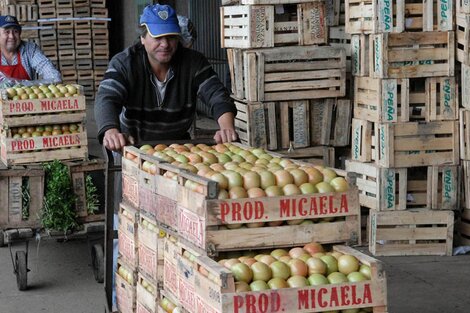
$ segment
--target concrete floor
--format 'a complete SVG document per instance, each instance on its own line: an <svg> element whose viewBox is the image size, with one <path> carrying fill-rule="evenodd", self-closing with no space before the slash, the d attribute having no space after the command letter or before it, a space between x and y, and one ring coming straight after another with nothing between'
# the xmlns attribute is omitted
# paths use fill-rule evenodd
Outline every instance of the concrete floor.
<svg viewBox="0 0 470 313"><path fill-rule="evenodd" d="M8 248L0 248L0 308L0 313L89 313L104 312L104 294L103 285L95 282L93 275L89 250L87 240L75 240L63 243L52 240L42 240L38 250L35 241L30 242L30 270L28 281L29 290L21 292L17 290ZM384 263L388 281L388 293L389 313L470 313L470 255L449 257L392 257L380 258ZM90 137L90 151L97 156L101 151L93 137L96 132L92 111L90 106L88 129ZM22 245L14 247L24 249Z"/></svg>

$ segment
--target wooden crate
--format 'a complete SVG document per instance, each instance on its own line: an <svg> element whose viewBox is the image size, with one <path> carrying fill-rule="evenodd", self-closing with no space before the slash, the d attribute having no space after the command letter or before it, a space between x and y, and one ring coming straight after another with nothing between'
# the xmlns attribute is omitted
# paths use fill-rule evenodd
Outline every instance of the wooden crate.
<svg viewBox="0 0 470 313"><path fill-rule="evenodd" d="M347 160L346 163L346 171L357 173L357 184L359 192L359 205L379 211L386 211L403 210L417 208L425 208L437 210L456 210L460 208L459 196L460 182L460 166L437 166L425 168L381 168L374 164Z"/></svg>
<svg viewBox="0 0 470 313"><path fill-rule="evenodd" d="M106 8L97 8L93 7L92 9L91 7L91 15L92 17L103 18L107 18L108 16L108 9Z"/></svg>
<svg viewBox="0 0 470 313"><path fill-rule="evenodd" d="M363 34L356 34L351 36L350 46L351 54L351 71L352 75L357 76L369 76L369 59L368 61L370 51L369 50L369 35Z"/></svg>
<svg viewBox="0 0 470 313"><path fill-rule="evenodd" d="M449 31L453 30L454 21L453 18L453 7L452 2L444 1L446 2L426 1L422 2L406 0L392 0L388 1L376 0L346 0L346 29L348 33L355 34L363 33L414 32L441 31Z"/></svg>
<svg viewBox="0 0 470 313"><path fill-rule="evenodd" d="M470 110L466 109L461 109L460 112L460 124L459 122L460 130L460 155L461 159L466 160L470 160Z"/></svg>
<svg viewBox="0 0 470 313"><path fill-rule="evenodd" d="M73 60L59 60L59 67L60 71L75 70L75 61Z"/></svg>
<svg viewBox="0 0 470 313"><path fill-rule="evenodd" d="M462 106L467 109L470 109L470 67L469 65L461 64L461 75L460 86L461 90L460 95L460 100L461 106Z"/></svg>
<svg viewBox="0 0 470 313"><path fill-rule="evenodd" d="M148 277L158 282L163 282L164 260L163 254L164 248L164 237L165 233L157 228L156 219L147 217L143 212L139 217L139 224L138 233L139 243L138 247L139 261L139 271ZM152 225L153 229L149 229L146 225Z"/></svg>
<svg viewBox="0 0 470 313"><path fill-rule="evenodd" d="M91 15L91 8L88 6L85 6L81 7L74 7L74 13L75 17L79 18L80 17L90 17Z"/></svg>
<svg viewBox="0 0 470 313"><path fill-rule="evenodd" d="M78 29L90 29L91 27L91 21L87 19L82 19L84 20L74 20L73 22L73 26L75 30Z"/></svg>
<svg viewBox="0 0 470 313"><path fill-rule="evenodd" d="M101 20L97 19L95 20L91 20L91 28L94 29L108 29L108 21L106 20Z"/></svg>
<svg viewBox="0 0 470 313"><path fill-rule="evenodd" d="M118 259L117 264L117 270L114 274L115 281L116 295L116 301L117 307L120 313L135 313L137 295L136 294L136 289L137 273L134 267L130 266L122 259ZM131 274L133 280L131 285L125 278L123 278L119 273L120 266L124 268Z"/></svg>
<svg viewBox="0 0 470 313"><path fill-rule="evenodd" d="M58 39L58 50L60 51L64 51L62 50L68 51L75 48L75 43L74 39ZM74 61L73 59L72 61Z"/></svg>
<svg viewBox="0 0 470 313"><path fill-rule="evenodd" d="M295 307L295 312L318 312L366 307L372 307L374 312L387 312L387 297L386 276L381 262L347 246L334 246L333 250L346 254L353 255L362 263L371 267L371 280L354 283L345 283L341 285L332 285L310 286L299 288L286 288L275 290L268 290L260 292L251 292L235 293L235 280L231 272L207 256L200 256L195 258L194 262L188 262L189 271L185 278L179 274L179 299L184 308L192 312L253 312L251 308L260 305L271 308L273 312L278 311L293 312ZM208 271L211 275L205 276L198 271L199 267ZM179 260L186 261L184 256ZM348 292L352 289L356 292Z"/></svg>
<svg viewBox="0 0 470 313"><path fill-rule="evenodd" d="M386 123L390 122L427 121L456 120L458 113L456 95L456 87L455 78L451 77L420 78L410 79L377 79L366 77L355 77L354 105L354 117L373 122L381 122Z"/></svg>
<svg viewBox="0 0 470 313"><path fill-rule="evenodd" d="M256 147L261 147L271 150L276 150L294 148L304 148L319 145L345 146L349 144L351 109L349 100L324 99L281 102L246 102L235 99L235 103L238 111L235 124L242 143Z"/></svg>
<svg viewBox="0 0 470 313"><path fill-rule="evenodd" d="M470 209L466 208L462 211L461 217L460 215L460 220L457 225L459 234L460 236L459 241L459 245L464 246L469 246L470 244Z"/></svg>
<svg viewBox="0 0 470 313"><path fill-rule="evenodd" d="M319 146L315 147L311 147L298 149L284 150L279 150L274 153L280 155L280 156L289 158L303 162L310 163L316 165L331 167L335 167L336 163L335 164L336 159L335 154L335 148L331 147L323 146Z"/></svg>
<svg viewBox="0 0 470 313"><path fill-rule="evenodd" d="M345 32L345 26L335 26L333 27L329 27L329 45L333 47L339 48L343 48L346 53L346 72L350 74L352 70L351 65L351 35ZM328 3L332 3L331 1Z"/></svg>
<svg viewBox="0 0 470 313"><path fill-rule="evenodd" d="M232 90L236 98L251 101L285 101L337 97L345 96L346 64L345 50L329 47L281 47L268 49L252 50L227 49L232 82Z"/></svg>
<svg viewBox="0 0 470 313"><path fill-rule="evenodd" d="M75 50L75 59L77 60L82 59L86 59L88 60L93 58L93 54L91 50L92 49L77 49L79 50Z"/></svg>
<svg viewBox="0 0 470 313"><path fill-rule="evenodd" d="M470 65L470 59L469 55L470 51L470 15L461 13L456 15L456 60L466 65Z"/></svg>
<svg viewBox="0 0 470 313"><path fill-rule="evenodd" d="M1 8L2 15L10 15L15 16L18 20L20 22L25 22L32 21L36 22L39 16L38 10L38 6L34 4L29 5L21 4L22 5L17 4L17 5L12 4L10 5L5 5L5 6Z"/></svg>
<svg viewBox="0 0 470 313"><path fill-rule="evenodd" d="M470 13L470 1L468 0L456 0L456 9L457 13Z"/></svg>
<svg viewBox="0 0 470 313"><path fill-rule="evenodd" d="M454 215L453 211L432 211L426 210L421 210L382 212L370 210L369 237L369 249L372 254L376 256L396 256L419 255L452 255L454 219Z"/></svg>
<svg viewBox="0 0 470 313"><path fill-rule="evenodd" d="M89 0L90 6L92 8L105 8L106 6L106 0Z"/></svg>
<svg viewBox="0 0 470 313"><path fill-rule="evenodd" d="M75 60L75 51L74 49L71 49L67 50L59 50L59 60Z"/></svg>
<svg viewBox="0 0 470 313"><path fill-rule="evenodd" d="M343 1L337 0L334 0L330 1L325 1L325 7L327 26L330 27L338 26L343 25L344 27L344 23L340 24L340 18L341 2Z"/></svg>
<svg viewBox="0 0 470 313"><path fill-rule="evenodd" d="M56 7L57 9L68 8L72 8L73 6L73 0L56 0Z"/></svg>
<svg viewBox="0 0 470 313"><path fill-rule="evenodd" d="M55 8L56 4L56 0L38 0L36 1L38 5L39 6L42 8Z"/></svg>
<svg viewBox="0 0 470 313"><path fill-rule="evenodd" d="M373 123L368 121L353 119L352 124L352 159L357 161L366 162L374 161L378 166L392 168L443 165L459 165L459 149L458 122L452 121L440 121L423 123L413 122L401 122L392 124L380 123Z"/></svg>
<svg viewBox="0 0 470 313"><path fill-rule="evenodd" d="M74 8L85 7L89 7L90 5L90 0L73 0L73 6Z"/></svg>
<svg viewBox="0 0 470 313"><path fill-rule="evenodd" d="M39 7L39 18L42 19L49 19L56 18L56 11L55 7L46 7L38 3Z"/></svg>
<svg viewBox="0 0 470 313"><path fill-rule="evenodd" d="M426 77L453 76L454 72L455 45L454 44L454 32L411 32L407 33L387 33L370 35L370 54L369 59L371 76L377 78L403 78Z"/></svg>
<svg viewBox="0 0 470 313"><path fill-rule="evenodd" d="M38 166L21 169L0 170L0 229L27 227L33 228L37 228L41 227L40 216L43 204L44 190L44 172L42 168Z"/></svg>
<svg viewBox="0 0 470 313"><path fill-rule="evenodd" d="M66 70L62 71L62 78L64 83L67 82L76 82L77 80L77 73L75 69L73 70Z"/></svg>
<svg viewBox="0 0 470 313"><path fill-rule="evenodd" d="M221 0L221 5L232 5L236 4L251 5L260 5L279 4L292 4L303 3L312 2L312 0Z"/></svg>
<svg viewBox="0 0 470 313"><path fill-rule="evenodd" d="M464 160L462 160L462 169L463 167L462 176L462 183L463 187L462 190L462 206L465 210L470 208L470 161Z"/></svg>
<svg viewBox="0 0 470 313"><path fill-rule="evenodd" d="M103 40L108 41L109 39L109 30L107 29L92 29L91 32L92 32L92 36L93 40Z"/></svg>
<svg viewBox="0 0 470 313"><path fill-rule="evenodd" d="M159 302L160 289L157 282L139 273L138 275L137 288L137 304L142 306L142 308L136 310L144 310L136 312L145 312L156 313L159 306L158 304ZM150 286L151 290L150 292L149 287L145 287L142 285Z"/></svg>
<svg viewBox="0 0 470 313"><path fill-rule="evenodd" d="M253 6L235 6L221 7L221 42L223 48L262 48L287 45L303 45L326 44L328 40L328 32L326 24L325 11L325 5L323 1L314 1L307 3L300 3L295 6L286 6L281 14L275 11L275 5Z"/></svg>

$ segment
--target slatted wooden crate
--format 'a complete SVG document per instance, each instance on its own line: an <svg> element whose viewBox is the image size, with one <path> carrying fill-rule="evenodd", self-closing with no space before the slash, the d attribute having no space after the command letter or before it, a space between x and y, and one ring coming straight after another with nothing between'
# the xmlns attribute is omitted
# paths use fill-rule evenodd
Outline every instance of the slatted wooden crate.
<svg viewBox="0 0 470 313"><path fill-rule="evenodd" d="M106 6L106 0L89 0L90 6L92 8L105 8Z"/></svg>
<svg viewBox="0 0 470 313"><path fill-rule="evenodd" d="M235 99L238 112L235 123L240 138L244 144L256 147L261 147L271 150L287 149L291 147L296 148L304 148L316 145L327 145L344 146L349 144L349 135L351 111L350 102L346 100L326 99L279 102L246 102Z"/></svg>
<svg viewBox="0 0 470 313"><path fill-rule="evenodd" d="M196 256L192 262L183 255L178 258L180 263L187 264L185 270L181 269L178 274L180 301L184 308L192 312L252 312L251 307L265 306L273 311L286 312L317 312L352 309L364 307L372 308L373 313L387 312L387 297L386 276L381 262L347 246L333 246L333 250L354 256L363 264L368 265L371 269L371 280L353 283L345 283L341 285L332 285L310 286L298 288L285 288L274 290L268 290L260 292L235 292L235 280L231 271L219 264L214 260L206 256ZM355 290L354 295L346 290ZM204 275L204 270L210 274ZM202 273L197 269L201 269Z"/></svg>
<svg viewBox="0 0 470 313"><path fill-rule="evenodd" d="M280 156L315 165L319 165L324 166L333 167L336 165L335 148L331 147L323 146L318 146L312 147L298 149L286 150L279 150L274 153L281 155Z"/></svg>
<svg viewBox="0 0 470 313"><path fill-rule="evenodd" d="M37 228L41 226L40 217L43 204L44 190L44 172L42 168L38 166L21 169L0 170L0 229L26 227Z"/></svg>
<svg viewBox="0 0 470 313"><path fill-rule="evenodd" d="M463 167L462 176L462 183L463 187L462 192L462 205L464 209L469 209L470 207L470 161L464 160L462 160L462 169Z"/></svg>
<svg viewBox="0 0 470 313"><path fill-rule="evenodd" d="M351 35L346 33L345 32L345 26L336 26L334 27L329 27L329 45L333 47L339 48L343 48L346 53L346 72L350 74L352 70L351 65Z"/></svg>
<svg viewBox="0 0 470 313"><path fill-rule="evenodd" d="M82 19L84 20L75 20L73 21L73 25L74 29L90 29L91 27L91 21L87 19Z"/></svg>
<svg viewBox="0 0 470 313"><path fill-rule="evenodd" d="M139 217L139 231L138 235L139 241L138 249L139 259L139 272L157 282L163 283L164 259L163 255L164 247L164 239L165 233L157 228L157 225L155 219L147 217L142 213ZM151 224L152 229L148 228Z"/></svg>
<svg viewBox="0 0 470 313"><path fill-rule="evenodd" d="M39 6L42 8L55 8L56 4L56 0L38 0L36 1L38 5Z"/></svg>
<svg viewBox="0 0 470 313"><path fill-rule="evenodd" d="M221 0L221 5L232 5L236 4L251 5L260 5L279 4L286 4L307 3L313 1L311 0Z"/></svg>
<svg viewBox="0 0 470 313"><path fill-rule="evenodd" d="M325 8L326 14L327 26L330 27L343 25L345 24L340 24L340 19L341 1L339 0L334 0L330 1L325 1Z"/></svg>
<svg viewBox="0 0 470 313"><path fill-rule="evenodd" d="M117 264L117 270L114 274L115 281L116 295L116 304L118 309L120 313L135 313L137 295L136 288L137 277L137 273L135 267L131 266L121 259L118 259ZM131 282L130 282L118 273L122 271L121 267L125 269L126 273L129 273L129 278L132 278Z"/></svg>
<svg viewBox="0 0 470 313"><path fill-rule="evenodd" d="M72 8L73 6L73 0L56 0L56 7L57 9L68 8Z"/></svg>
<svg viewBox="0 0 470 313"><path fill-rule="evenodd" d="M350 46L351 54L351 71L352 75L357 76L369 76L369 52L370 54L369 45L369 35L361 34L357 34L355 35L351 35L351 42Z"/></svg>
<svg viewBox="0 0 470 313"><path fill-rule="evenodd" d="M75 58L76 60L83 59L91 59L93 58L93 54L91 50L92 49L79 49L75 50Z"/></svg>
<svg viewBox="0 0 470 313"><path fill-rule="evenodd" d="M392 168L443 165L459 165L459 143L458 122L454 121L439 121L423 123L413 122L402 122L390 124L382 123L373 123L368 121L353 119L352 124L352 159L357 161L366 162L374 161L378 166Z"/></svg>
<svg viewBox="0 0 470 313"><path fill-rule="evenodd" d="M456 0L456 9L457 13L466 13L466 14L470 13L470 1L468 0Z"/></svg>
<svg viewBox="0 0 470 313"><path fill-rule="evenodd" d="M77 70L88 70L93 69L93 60L91 59L78 59L74 62L76 62L76 66Z"/></svg>
<svg viewBox="0 0 470 313"><path fill-rule="evenodd" d="M18 20L20 22L37 21L37 20L39 16L38 10L38 6L34 4L30 5L17 5L12 4L10 5L6 5L1 8L2 15L10 15L15 16Z"/></svg>
<svg viewBox="0 0 470 313"><path fill-rule="evenodd" d="M460 86L460 91L459 98L461 106L467 109L470 109L470 67L469 65L461 64L461 78L459 88Z"/></svg>
<svg viewBox="0 0 470 313"><path fill-rule="evenodd" d="M59 60L59 67L60 71L64 71L75 70L75 61L73 60Z"/></svg>
<svg viewBox="0 0 470 313"><path fill-rule="evenodd" d="M160 290L157 282L153 280L148 277L138 273L137 288L137 309L136 313L139 312L145 313L144 312L156 313L159 306Z"/></svg>
<svg viewBox="0 0 470 313"><path fill-rule="evenodd" d="M320 242L332 242L359 241L360 235L359 204L355 187L351 186L349 191L299 196L290 196L249 199L233 199L220 201L216 199L218 192L215 182L193 174L188 173L168 164L161 163L155 158L156 173L150 178L155 180L155 188L158 195L176 202L177 221L176 230L179 237L191 242L200 249L209 253L219 251L233 250L245 248L290 246L309 242L313 240ZM304 208L297 208L298 203L315 203L321 198L330 200L322 200L326 205L323 210L304 212L300 219L313 219L329 217L337 217L333 222L304 225L287 225L275 227L277 234L274 238L263 235L270 231L269 226L263 227L243 229L224 229L224 225L298 219L291 211ZM201 184L205 194L198 193L184 186L188 180ZM252 211L249 215L244 214L238 215L234 211L244 207ZM168 174L177 175L178 181L170 178ZM164 222L159 219L158 211L156 217L158 222Z"/></svg>
<svg viewBox="0 0 470 313"><path fill-rule="evenodd" d="M461 13L456 15L456 60L466 65L470 65L470 59L469 55L470 51L470 15L468 14Z"/></svg>
<svg viewBox="0 0 470 313"><path fill-rule="evenodd" d="M356 182L359 190L359 201L361 206L380 211L385 211L404 210L416 208L425 208L437 210L456 210L460 208L459 196L460 182L460 166L446 166L422 168L381 168L372 163L365 163L348 160L346 162L346 171L357 173L357 178Z"/></svg>
<svg viewBox="0 0 470 313"><path fill-rule="evenodd" d="M232 91L237 99L245 99L249 101L285 101L337 97L345 96L346 66L346 55L343 49L328 47L280 47L276 48L243 51L236 49L227 49L232 81Z"/></svg>
<svg viewBox="0 0 470 313"><path fill-rule="evenodd" d="M460 236L458 245L459 244L463 246L470 246L470 209L465 209L464 208L460 217L460 220L457 225L459 234Z"/></svg>
<svg viewBox="0 0 470 313"><path fill-rule="evenodd" d="M323 1L312 1L308 3L300 3L295 6L285 6L282 14L277 13L274 5L254 6L235 6L221 7L221 39L222 47L227 48L262 48L287 45L302 45L325 44L328 40L328 32L326 24L325 11L325 5Z"/></svg>
<svg viewBox="0 0 470 313"><path fill-rule="evenodd" d="M25 22L20 24L22 24L22 31L21 36L23 40L25 40L32 41L39 45L40 45L39 34L38 23L36 22Z"/></svg>
<svg viewBox="0 0 470 313"><path fill-rule="evenodd" d="M88 6L84 6L82 7L74 7L74 16L78 18L79 17L90 17L91 15L91 8Z"/></svg>
<svg viewBox="0 0 470 313"><path fill-rule="evenodd" d="M409 33L390 33L370 35L370 58L369 56L371 76L377 78L404 78L425 77L454 76L455 51L454 32L411 32Z"/></svg>
<svg viewBox="0 0 470 313"><path fill-rule="evenodd" d="M449 31L453 30L454 23L453 6L453 2L448 1L436 3L436 1L427 1L423 2L404 0L392 0L388 1L376 0L346 0L346 31L353 34L366 33L405 32Z"/></svg>
<svg viewBox="0 0 470 313"><path fill-rule="evenodd" d="M69 50L74 49L75 45L75 43L74 39L59 39L57 40L58 44L58 50L60 51L65 50Z"/></svg>
<svg viewBox="0 0 470 313"><path fill-rule="evenodd" d="M460 112L460 124L459 122L460 130L460 155L461 159L466 160L470 160L470 110L466 109L461 109Z"/></svg>
<svg viewBox="0 0 470 313"><path fill-rule="evenodd" d="M74 8L85 7L89 7L90 5L90 0L73 0L73 6Z"/></svg>
<svg viewBox="0 0 470 313"><path fill-rule="evenodd" d="M445 120L456 120L458 113L456 95L456 87L455 78L451 77L422 78L408 79L377 79L366 77L355 77L354 105L354 117L373 122L403 122L424 120L428 121Z"/></svg>
<svg viewBox="0 0 470 313"><path fill-rule="evenodd" d="M382 212L370 210L369 239L369 249L372 254L376 256L396 256L419 255L452 255L454 219L454 215L453 211L432 211L424 209L423 210Z"/></svg>
<svg viewBox="0 0 470 313"><path fill-rule="evenodd" d="M55 7L46 7L38 3L39 5L39 18L42 19L47 19L56 18L56 11Z"/></svg>

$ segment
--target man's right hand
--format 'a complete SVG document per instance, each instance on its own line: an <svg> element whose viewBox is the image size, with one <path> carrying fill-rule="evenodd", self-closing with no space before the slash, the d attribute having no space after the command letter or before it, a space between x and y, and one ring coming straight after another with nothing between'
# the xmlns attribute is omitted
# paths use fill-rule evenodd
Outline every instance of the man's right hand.
<svg viewBox="0 0 470 313"><path fill-rule="evenodd" d="M123 147L129 144L134 144L134 141L132 137L122 133L117 129L116 128L112 128L107 130L104 135L103 142L104 146L109 150L113 151L120 152L122 151Z"/></svg>

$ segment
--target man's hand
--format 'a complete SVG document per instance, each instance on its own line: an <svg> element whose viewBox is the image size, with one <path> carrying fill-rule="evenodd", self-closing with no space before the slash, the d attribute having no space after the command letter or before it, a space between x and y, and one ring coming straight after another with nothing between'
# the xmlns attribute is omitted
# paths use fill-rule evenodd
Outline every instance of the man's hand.
<svg viewBox="0 0 470 313"><path fill-rule="evenodd" d="M214 137L214 140L218 143L222 143L236 141L238 138L234 125L234 114L230 112L228 112L223 114L219 117L217 121L219 125L220 129L216 133Z"/></svg>
<svg viewBox="0 0 470 313"><path fill-rule="evenodd" d="M214 137L214 139L216 142L217 143L222 143L236 141L238 138L237 134L234 129L221 129L217 131Z"/></svg>
<svg viewBox="0 0 470 313"><path fill-rule="evenodd" d="M104 135L103 142L104 146L109 150L119 152L123 149L123 147L129 144L134 144L134 141L132 137L122 133L117 129L116 128L112 128L107 130Z"/></svg>

